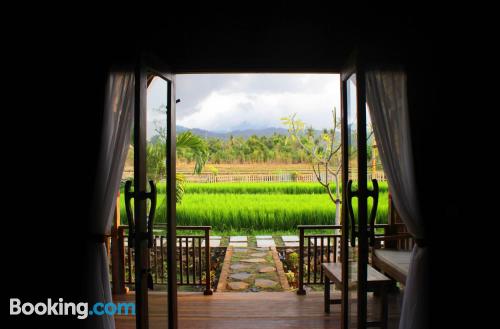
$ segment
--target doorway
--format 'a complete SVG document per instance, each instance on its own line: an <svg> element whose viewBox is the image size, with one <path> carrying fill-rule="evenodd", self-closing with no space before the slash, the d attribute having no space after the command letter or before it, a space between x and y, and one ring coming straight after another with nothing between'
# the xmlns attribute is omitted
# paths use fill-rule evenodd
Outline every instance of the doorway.
<svg viewBox="0 0 500 329"><path fill-rule="evenodd" d="M168 76L168 78L162 77L157 77L156 79L152 79L152 74L146 74L146 84L150 86L145 88L147 90L156 88L155 81L164 81L165 86L164 90L166 105L158 103L156 107L157 113L157 121L166 123L163 130L161 126L156 128L155 132L162 132L165 138L165 142L164 146L166 163L164 166L150 166L154 161L148 162L148 142L150 145L154 135L149 125L154 125L154 120L148 120L147 117L155 117L148 112L147 113L146 118L142 117L136 118L136 121L134 133L134 142L140 147L134 146L134 158L140 156L141 148L144 150L141 155L147 159L143 164L137 159L135 160L136 168L145 168L140 170L146 171L146 176L148 176L148 170L151 174L151 168L157 168L160 172L163 171L165 172L164 198L159 197L157 200L158 204L164 203L165 210L163 213L159 212L155 215L158 220L162 215L163 217L165 225L165 231L166 237L165 241L167 253L166 260L166 270L168 279L169 275L171 280L167 279L166 288L167 294L163 296L169 300L164 302L167 306L169 316L167 318L167 322L172 329L178 326L177 319L177 302L178 300L177 293L179 289L179 273L176 272L180 261L182 267L182 262L185 260L194 259L194 271L190 272L189 268L183 277L188 280L193 278L196 283L196 260L199 260L205 257L197 257L196 253L200 250L202 250L202 241L197 239L199 238L191 231L195 230L194 225L182 225L187 227L189 231L185 239L182 238L178 239L177 232L179 228L178 221L178 217L176 211L176 205L178 201L179 187L178 172L175 168L180 164L175 160L176 150L175 142L178 135L176 131L178 127L174 124L175 120L175 104L180 101L182 105L183 100L182 98L178 100L173 96L175 91L174 84L176 80L173 76ZM361 130L358 128L352 131L353 126L366 128L366 120L363 124L363 119L358 114L358 109L355 102L354 104L352 100L360 101L352 86L359 88L358 80L352 78L352 74L347 80L342 79L342 88L338 85L338 92L342 91L343 99L346 101L342 103L342 125L346 119L349 124L347 125L351 130L346 129L342 129L342 138L346 140L345 145L350 145L346 148L343 148L343 152L350 152L349 154L352 161L350 161L343 167L347 174L342 174L342 179L353 178L353 173L357 173L358 181L358 187L364 183L360 182L359 177L364 175L366 180L367 169L366 164L366 142L364 146L359 146L356 141L358 138L365 141L367 135L365 129L365 135L361 136L358 131ZM350 290L343 295L346 296L343 305L349 305L349 307L344 307L340 314L345 315L347 311L347 318L358 319L361 313L363 315L363 307L359 308L359 304L363 304L363 298L358 297L364 293L366 297L366 291L363 292L362 284L357 286L356 291ZM146 249L146 255L137 263L137 255L141 249L137 249L135 261L138 265L142 260L144 267L138 277L137 275L138 270L136 266L136 275L138 278L141 274L143 277L139 280L136 279L136 289L141 289L143 293L136 293L137 299L145 300L147 305L148 288L144 289L147 285L149 278L148 274L152 276L151 269L151 254L147 255L147 248L143 247L142 248ZM359 234L356 238L356 243L348 244L344 251L349 251L349 255L354 256L353 260L358 261L361 265L361 240L365 239L366 235L362 236L361 234L362 228L360 224L357 229ZM255 178L259 175L250 175L254 180L261 179L271 181L280 176L293 181L295 179L299 180L302 173L289 173L285 176L282 172L277 174L274 176L270 175L264 176L265 178ZM254 242L257 249L258 247L258 240L272 240L276 243L276 238L271 233L271 239L268 239L268 232L259 232L252 241L252 247ZM213 170L211 167L207 180L213 179L215 180L222 181L222 174L215 165ZM143 215L146 219L142 221L147 225L141 229L143 233L152 231L146 226L150 223L147 212L151 209L146 200L146 205L143 209ZM242 243L246 241L236 241L237 239L231 241L231 237L221 237L219 243L230 245L233 241L233 247L238 248L238 243ZM197 156L187 152L182 154L185 160L192 159L190 165L195 167L197 162L192 160ZM360 219L364 212L365 219L367 215L367 204L364 211L362 208L362 202L358 201L358 215ZM201 287L209 281L208 277L207 273L211 272L210 270L206 270L204 279L200 274ZM147 187L149 183L147 180L151 177L142 178L146 186L143 190L145 194L152 192ZM349 273L353 273L348 269L344 272L347 276L347 280L356 281ZM342 227L342 230L337 229L337 233L351 232L348 225L346 228ZM211 246L214 239L204 236L205 247L209 241ZM351 322L345 322L349 325L346 327L353 327L357 324L356 320ZM146 100L146 104L138 104L140 108L144 111L144 108L148 109L147 102ZM141 179L141 177L136 177L134 172L134 185ZM141 325L147 325L147 320L142 317ZM323 240L322 238L314 240L314 242L323 244ZM342 216L348 216L346 210L342 209ZM184 254L180 255L177 254L183 250L183 245L186 248ZM235 232L239 235L231 235L234 237L242 237L241 232ZM284 245L286 241L282 238L287 235L283 234L281 236L281 241ZM336 223L338 224L347 225L348 221L343 220L342 223ZM249 235L246 235L247 241L247 248L250 241ZM146 306L146 311L144 314L152 315ZM359 158L359 153L365 153L365 157ZM177 244L173 245L167 241L177 241ZM155 180L159 183L162 183L162 178ZM153 237L153 244L157 242L156 237ZM202 263L198 268L203 270L204 267ZM145 122L145 125L141 127L139 122ZM294 242L300 245L300 238L299 241L289 241L290 242ZM358 222L362 222L366 223L366 220L362 220L358 219ZM340 160L345 164L346 157ZM189 196L189 191L187 192L184 188L184 193ZM176 179L169 180L168 177L176 177ZM192 186L191 188L196 189L194 188L203 189L200 187ZM140 207L136 206L134 210L137 211ZM192 177L200 178L200 176L193 175ZM211 224L212 222L206 223L197 223L200 224ZM359 165L361 163L365 163L364 167ZM215 195L220 194L216 190L214 194ZM347 241L350 239L346 238L341 241ZM155 250L154 254L156 258L158 257ZM206 185L204 189L211 189ZM356 148L362 151L357 153ZM252 250L257 253L261 250ZM357 275L363 272L358 270ZM161 298L155 295L154 299ZM344 137L346 131L348 138ZM350 238L349 233L344 234ZM349 96L349 98L345 97L344 93ZM183 163L182 165L189 165L188 163ZM312 251L308 255L312 257ZM200 226L211 226L209 225L197 225ZM357 172L354 170L357 165ZM232 180L239 179L233 177ZM136 218L141 218L138 214ZM261 239L256 239L258 235ZM338 241L340 248L340 238ZM322 245L320 250L324 250ZM281 254L278 254L278 258L280 258ZM182 223L185 224L194 224L192 223ZM364 264L367 264L367 257L366 260ZM220 166L221 162L219 161L218 165ZM172 264L176 264L173 266L168 266ZM316 276L316 267L314 273ZM138 315L138 324L140 321ZM214 164L208 163L209 166ZM168 110L172 108L172 112ZM343 184L347 184L344 180ZM215 234L216 238L219 234ZM310 239L308 243L312 243ZM321 278L321 274L317 276ZM366 301L365 303L365 311L366 309ZM137 284L138 280L141 283ZM286 252L284 256L286 259ZM309 261L307 265L311 264ZM213 290L214 286L210 288ZM209 263L208 260L205 264ZM153 152L149 154L155 154ZM162 240L160 239L160 245ZM183 282L181 278L181 284ZM364 104L364 102L359 103Z"/></svg>

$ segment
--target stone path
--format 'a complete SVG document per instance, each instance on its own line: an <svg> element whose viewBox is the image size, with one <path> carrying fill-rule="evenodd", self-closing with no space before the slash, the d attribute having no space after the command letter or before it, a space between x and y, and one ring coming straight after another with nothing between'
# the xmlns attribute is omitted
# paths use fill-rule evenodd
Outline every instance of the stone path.
<svg viewBox="0 0 500 329"><path fill-rule="evenodd" d="M226 269L225 273L221 273L221 277L217 291L246 291L250 292L267 291L281 291L289 289L287 281L283 282L283 274L280 275L278 270L283 271L281 263L276 264L277 255L275 248L265 247L266 248L252 247L231 247L230 241L230 252L225 255L230 257L224 261ZM232 243L243 243L237 239ZM270 239L260 239L264 241Z"/></svg>
<svg viewBox="0 0 500 329"><path fill-rule="evenodd" d="M253 241L249 241L247 236L232 236L225 238L224 242L222 236L210 236L210 247L223 247L232 246L238 248L244 248L251 247L256 245L259 248L266 248L278 246L293 247L299 247L299 236L275 236L274 238L270 235L257 235ZM182 247L186 247L186 240L182 239ZM188 247L192 247L192 240L188 239ZM156 240L158 246L162 245L159 237ZM202 247L205 247L205 242L202 238ZM324 245L328 244L326 238L324 240ZM125 246L128 246L128 241L124 241ZM164 239L163 243L166 247L166 242ZM310 240L313 245L315 240ZM179 241L175 244L179 247ZM318 240L318 244L320 244L320 240ZM255 243L251 242L255 241Z"/></svg>
<svg viewBox="0 0 500 329"><path fill-rule="evenodd" d="M216 247L224 247L231 246L237 248L243 248L254 247L261 248L284 247L299 247L299 237L294 235L275 236L269 235L257 235L253 237L241 236L229 236L226 238L222 238L218 236L211 237L211 246ZM318 239L318 243L320 242ZM326 245L326 239L325 242Z"/></svg>

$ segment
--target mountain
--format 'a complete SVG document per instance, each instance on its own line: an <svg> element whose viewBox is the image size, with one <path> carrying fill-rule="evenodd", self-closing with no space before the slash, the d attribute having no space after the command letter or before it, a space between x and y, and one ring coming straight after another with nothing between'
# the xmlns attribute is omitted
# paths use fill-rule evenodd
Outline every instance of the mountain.
<svg viewBox="0 0 500 329"><path fill-rule="evenodd" d="M276 134L287 135L289 130L282 128L270 127L266 128L246 129L240 129L227 132L220 132L210 131L202 129L196 128L188 128L181 126L176 126L177 133L181 133L185 131L191 131L192 133L201 137L208 138L212 137L224 139L229 139L230 136L247 138L253 135L262 136L271 136L276 133Z"/></svg>

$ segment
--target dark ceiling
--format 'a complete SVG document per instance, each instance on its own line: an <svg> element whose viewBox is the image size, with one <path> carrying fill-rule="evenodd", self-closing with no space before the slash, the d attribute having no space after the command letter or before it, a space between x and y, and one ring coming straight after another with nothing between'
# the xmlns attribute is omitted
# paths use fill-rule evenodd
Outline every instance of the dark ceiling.
<svg viewBox="0 0 500 329"><path fill-rule="evenodd" d="M174 72L181 73L196 72L339 72L354 49L359 47L368 57L377 57L377 61L403 61L412 48L423 50L428 48L424 41L424 22L407 15L367 15L354 20L329 9L317 10L312 14L285 9L253 12L226 13L223 9L204 13L202 8L192 8L187 11L180 11L168 19L153 19L147 22L147 30L135 30L129 25L130 33L111 33L114 37L111 43L102 40L115 62L117 58L128 58L130 54L144 51L153 53L170 66ZM120 29L124 26L117 26L107 30ZM132 34L135 42L129 42Z"/></svg>

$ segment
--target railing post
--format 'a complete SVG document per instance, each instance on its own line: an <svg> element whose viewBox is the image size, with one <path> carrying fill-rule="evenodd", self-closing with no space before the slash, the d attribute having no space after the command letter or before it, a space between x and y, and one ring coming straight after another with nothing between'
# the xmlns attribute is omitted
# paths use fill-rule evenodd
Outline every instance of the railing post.
<svg viewBox="0 0 500 329"><path fill-rule="evenodd" d="M306 291L304 289L304 237L304 229L301 227L299 227L299 285L297 293L299 295L305 295Z"/></svg>
<svg viewBox="0 0 500 329"><path fill-rule="evenodd" d="M204 293L204 295L211 295L214 293L211 289L211 273L210 256L211 258L210 251L210 240L209 229L205 229L204 231L205 235L205 263L206 281L206 285Z"/></svg>

